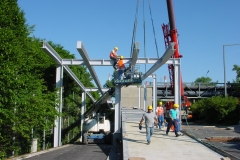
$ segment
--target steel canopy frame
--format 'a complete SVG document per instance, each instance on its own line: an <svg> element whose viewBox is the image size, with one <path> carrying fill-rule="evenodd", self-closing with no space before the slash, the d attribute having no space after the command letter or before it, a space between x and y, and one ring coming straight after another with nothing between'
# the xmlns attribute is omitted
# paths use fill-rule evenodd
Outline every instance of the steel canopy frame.
<svg viewBox="0 0 240 160"><path fill-rule="evenodd" d="M51 57L52 57L57 64L63 66L67 72L78 84L88 95L91 95L90 93L86 92L86 90L90 91L92 89L86 89L71 70L67 65L76 65L85 64L88 68L90 72L94 79L99 91L103 94L103 91L97 76L96 75L94 68L92 68L92 65L104 66L108 65L112 65L112 64L111 60L105 60L100 61L100 60L94 62L94 64L90 61L86 51L81 41L77 41L77 49L81 56L82 56L83 60L63 60L58 54L47 42L43 42L43 46L42 49ZM175 76L178 77L180 72L179 70L180 66L180 60L176 59L170 59L174 52L174 43L171 43L160 59L150 58L138 58L139 46L137 42L134 51L133 58L125 59L123 62L128 63L132 66L139 63L144 64L149 63L153 63L154 65L142 76L142 80L146 79L146 78L154 72L164 64L167 63L173 64L177 66L175 72ZM115 125L116 125L114 129L117 134L120 130L120 111L121 93L121 88L118 86L116 86L117 91L116 94L115 117ZM175 102L180 100L179 96L180 96L179 90L175 92ZM180 82L176 81L176 90L178 87ZM156 80L156 75L153 75L155 82ZM156 90L154 93L156 94ZM156 98L154 98L155 100L156 102ZM75 64L72 63L75 62ZM117 119L118 122L116 122Z"/></svg>
<svg viewBox="0 0 240 160"><path fill-rule="evenodd" d="M112 65L112 60L108 59L107 60L105 59L100 59L102 60L96 59L92 59L88 61L91 66L112 66L113 64ZM63 59L62 61L62 65L86 65L85 61L81 59ZM149 63L147 64L152 64L156 63L159 58L138 58L135 63L136 64L144 64ZM133 64L132 59L133 58L124 57L124 64Z"/></svg>
<svg viewBox="0 0 240 160"><path fill-rule="evenodd" d="M81 41L77 41L77 49L80 54L82 57L85 63L85 65L86 65L94 80L96 84L99 89L99 90L103 96L103 91L101 89L102 87L100 82L97 76L96 75L94 68L90 65L89 60L89 58L84 46L82 42Z"/></svg>
<svg viewBox="0 0 240 160"><path fill-rule="evenodd" d="M140 57L139 59L139 56L134 64L133 59L134 58L124 57L124 64L131 64L129 65L135 64L133 65L140 64L154 64L160 59L158 58L144 58ZM107 60L105 59L92 59L88 61L91 66L112 66L113 64L112 65L112 60L108 59ZM60 64L65 65L85 65L87 64L83 61L85 60L79 59L62 59ZM172 62L168 61L164 64L172 64L170 63Z"/></svg>
<svg viewBox="0 0 240 160"><path fill-rule="evenodd" d="M63 60L59 55L47 42L43 41L43 43L42 50L46 52L49 56L53 58L54 61L59 65L63 65L62 62ZM70 77L74 79L83 91L87 91L86 90L84 86L71 70L68 66L64 66L65 69L70 76ZM86 93L94 102L96 101L93 97L89 92L86 92Z"/></svg>

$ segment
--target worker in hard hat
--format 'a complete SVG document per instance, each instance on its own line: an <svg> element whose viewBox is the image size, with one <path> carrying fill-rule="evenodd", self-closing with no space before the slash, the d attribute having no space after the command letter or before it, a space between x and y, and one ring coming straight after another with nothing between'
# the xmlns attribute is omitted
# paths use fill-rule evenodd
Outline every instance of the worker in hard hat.
<svg viewBox="0 0 240 160"><path fill-rule="evenodd" d="M162 127L164 120L164 108L162 106L162 102L159 102L156 110L156 114L158 118L158 127L160 130L163 126Z"/></svg>
<svg viewBox="0 0 240 160"><path fill-rule="evenodd" d="M117 69L117 66L116 65L118 60L118 56L117 51L118 51L118 47L113 47L115 48L111 51L109 57L110 55L110 59L114 61L113 65L114 69Z"/></svg>
<svg viewBox="0 0 240 160"><path fill-rule="evenodd" d="M143 115L141 120L140 121L139 125L142 126L142 122L145 121L146 130L146 134L147 144L148 146L151 142L151 138L154 132L154 124L155 120L157 123L158 119L157 121L157 117L154 113L153 111L152 113L153 108L150 104L148 107L148 112L145 112Z"/></svg>
<svg viewBox="0 0 240 160"><path fill-rule="evenodd" d="M177 126L176 119L179 117L177 117L179 110L178 111L179 106L178 104L174 104L173 107L173 109L170 109L169 114L170 118L168 124L167 131L166 129L166 134L167 136L171 126L174 125L174 131L177 138L179 135L177 132Z"/></svg>
<svg viewBox="0 0 240 160"><path fill-rule="evenodd" d="M121 56L120 55L120 60L118 62L118 66L117 64L118 68L118 78L116 79L123 80L125 67L123 58L125 57Z"/></svg>

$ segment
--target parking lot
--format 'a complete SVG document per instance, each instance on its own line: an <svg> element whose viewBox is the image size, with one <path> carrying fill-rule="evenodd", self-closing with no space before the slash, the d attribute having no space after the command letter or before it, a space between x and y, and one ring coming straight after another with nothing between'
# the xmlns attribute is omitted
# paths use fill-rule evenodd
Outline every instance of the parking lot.
<svg viewBox="0 0 240 160"><path fill-rule="evenodd" d="M184 123L183 123L181 127L183 133L188 135L195 139L196 139L200 142L216 151L221 153L224 154L232 159L240 159L240 125L230 126L210 126L193 123L188 124Z"/></svg>

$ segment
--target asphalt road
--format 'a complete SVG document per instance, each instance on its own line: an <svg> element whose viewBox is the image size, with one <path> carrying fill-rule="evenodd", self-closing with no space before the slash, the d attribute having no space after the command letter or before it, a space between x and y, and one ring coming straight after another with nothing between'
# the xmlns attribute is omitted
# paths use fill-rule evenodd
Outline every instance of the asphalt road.
<svg viewBox="0 0 240 160"><path fill-rule="evenodd" d="M86 145L78 144L74 144L64 147L58 148L54 150L47 152L35 154L31 154L24 157L30 157L28 158L22 158L20 159L29 160L106 160L110 152L112 147L111 145L101 144L90 144Z"/></svg>
<svg viewBox="0 0 240 160"><path fill-rule="evenodd" d="M234 126L210 126L191 124L187 125L185 124L187 123L183 124L181 130L182 128L183 133L185 133L198 140L202 142L206 145L214 150L221 152L229 157L233 160L236 159L236 160L240 160L240 125ZM233 138L237 139L236 138L238 139L234 141L226 141L226 137L231 139ZM209 138L215 139L219 139L216 141L209 141Z"/></svg>

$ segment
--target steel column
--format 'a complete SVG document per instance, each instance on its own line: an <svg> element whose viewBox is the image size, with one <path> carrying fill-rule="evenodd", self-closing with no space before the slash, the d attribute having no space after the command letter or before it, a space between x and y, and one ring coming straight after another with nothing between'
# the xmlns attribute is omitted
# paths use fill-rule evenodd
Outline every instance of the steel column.
<svg viewBox="0 0 240 160"><path fill-rule="evenodd" d="M173 62L174 70L174 103L178 104L179 106L179 120L181 120L181 109L182 109L181 102L181 77L180 72L181 74L180 65L180 59L174 59L174 64ZM180 131L181 129L181 121L180 122Z"/></svg>
<svg viewBox="0 0 240 160"><path fill-rule="evenodd" d="M82 141L83 133L83 122L85 118L84 119L84 114L86 110L85 111L86 105L86 92L82 92L82 99L81 114L81 125L80 123L81 127L81 134L80 141Z"/></svg>
<svg viewBox="0 0 240 160"><path fill-rule="evenodd" d="M120 110L121 102L121 85L115 85L115 121L114 132L117 133L121 133L121 129L120 131L121 126L120 121L121 123L121 114Z"/></svg>
<svg viewBox="0 0 240 160"><path fill-rule="evenodd" d="M139 98L139 107L137 108L141 109L141 87L139 85L138 90L139 94L138 92Z"/></svg>
<svg viewBox="0 0 240 160"><path fill-rule="evenodd" d="M147 99L147 93L146 84L144 84L144 111L146 111L146 107Z"/></svg>
<svg viewBox="0 0 240 160"><path fill-rule="evenodd" d="M153 80L153 112L155 113L157 104L156 100L157 102L157 83L156 74L152 74Z"/></svg>
<svg viewBox="0 0 240 160"><path fill-rule="evenodd" d="M63 66L58 66L56 69L56 85L57 91L58 103L56 103L56 108L60 114L62 111L62 100L63 84ZM54 143L53 147L56 147L61 146L61 115L60 117L56 117L58 118L53 122L55 123L54 132Z"/></svg>

